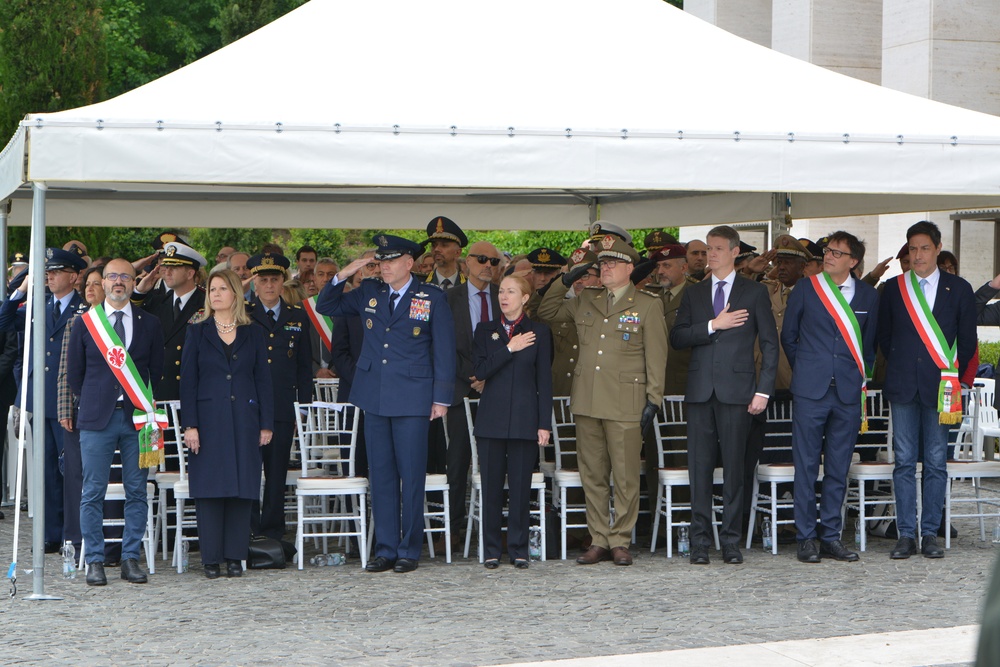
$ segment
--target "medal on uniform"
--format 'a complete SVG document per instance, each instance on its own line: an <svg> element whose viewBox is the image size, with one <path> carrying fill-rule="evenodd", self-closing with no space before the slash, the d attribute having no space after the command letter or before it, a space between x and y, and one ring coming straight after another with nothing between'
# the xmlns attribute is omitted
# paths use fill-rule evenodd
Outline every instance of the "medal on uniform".
<svg viewBox="0 0 1000 667"><path fill-rule="evenodd" d="M430 300L415 298L411 300L409 317L412 319L424 321L429 321L431 305Z"/></svg>
<svg viewBox="0 0 1000 667"><path fill-rule="evenodd" d="M371 319L367 319L366 321L366 325L368 329L372 329L373 325L373 323Z"/></svg>
<svg viewBox="0 0 1000 667"><path fill-rule="evenodd" d="M491 336L492 339L495 340L499 340L499 336L498 332L494 332Z"/></svg>
<svg viewBox="0 0 1000 667"><path fill-rule="evenodd" d="M375 298L371 298L373 299L370 299L369 304L370 307L374 307L377 305L377 301Z"/></svg>
<svg viewBox="0 0 1000 667"><path fill-rule="evenodd" d="M289 358L293 358L294 354L294 350L290 349L288 351L288 356Z"/></svg>
<svg viewBox="0 0 1000 667"><path fill-rule="evenodd" d="M419 335L421 331L420 327L414 327L413 330L413 336L415 337L419 336Z"/></svg>

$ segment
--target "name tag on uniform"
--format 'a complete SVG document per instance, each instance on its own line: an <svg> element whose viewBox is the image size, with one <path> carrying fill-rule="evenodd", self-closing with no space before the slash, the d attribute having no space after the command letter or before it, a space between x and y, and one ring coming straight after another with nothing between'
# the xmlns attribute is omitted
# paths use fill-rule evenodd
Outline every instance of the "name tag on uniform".
<svg viewBox="0 0 1000 667"><path fill-rule="evenodd" d="M365 307L367 308L363 309L367 312L372 313L376 313L376 309L374 308Z"/></svg>
<svg viewBox="0 0 1000 667"><path fill-rule="evenodd" d="M293 324L289 324L284 327L284 330L289 331L301 332L302 329L301 326L297 326Z"/></svg>
<svg viewBox="0 0 1000 667"><path fill-rule="evenodd" d="M430 309L430 300L426 299L419 299L415 298L411 300L409 317L412 319L424 321L429 321Z"/></svg>

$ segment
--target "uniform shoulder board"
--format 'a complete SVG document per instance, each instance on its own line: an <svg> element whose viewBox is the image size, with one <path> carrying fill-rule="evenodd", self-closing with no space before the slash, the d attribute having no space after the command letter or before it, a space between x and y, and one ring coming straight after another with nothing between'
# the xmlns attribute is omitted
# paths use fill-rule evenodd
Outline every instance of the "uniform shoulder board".
<svg viewBox="0 0 1000 667"><path fill-rule="evenodd" d="M189 318L188 324L195 324L203 321L207 319L206 310L203 308L194 313L190 319Z"/></svg>
<svg viewBox="0 0 1000 667"><path fill-rule="evenodd" d="M686 282L693 285L697 284L701 281L689 275L688 274L685 278Z"/></svg>
<svg viewBox="0 0 1000 667"><path fill-rule="evenodd" d="M639 293L652 297L659 299L662 295L643 288L643 289L638 290Z"/></svg>
<svg viewBox="0 0 1000 667"><path fill-rule="evenodd" d="M289 304L290 309L295 310L301 310L302 308L300 305L296 304Z"/></svg>
<svg viewBox="0 0 1000 667"><path fill-rule="evenodd" d="M606 289L601 285L598 285L596 286L586 286L585 289L592 290L602 290Z"/></svg>
<svg viewBox="0 0 1000 667"><path fill-rule="evenodd" d="M382 284L384 282L380 277L374 276L370 276L362 279L362 282L373 281L374 281L378 284Z"/></svg>
<svg viewBox="0 0 1000 667"><path fill-rule="evenodd" d="M759 281L762 284L771 286L775 286L780 285L779 281L771 279L766 278Z"/></svg>
<svg viewBox="0 0 1000 667"><path fill-rule="evenodd" d="M78 304L76 311L77 315L85 312L89 309L89 304L85 302L81 302L83 303Z"/></svg>
<svg viewBox="0 0 1000 667"><path fill-rule="evenodd" d="M444 291L442 287L436 284L432 283L421 283L420 287L421 289L432 288L440 292Z"/></svg>

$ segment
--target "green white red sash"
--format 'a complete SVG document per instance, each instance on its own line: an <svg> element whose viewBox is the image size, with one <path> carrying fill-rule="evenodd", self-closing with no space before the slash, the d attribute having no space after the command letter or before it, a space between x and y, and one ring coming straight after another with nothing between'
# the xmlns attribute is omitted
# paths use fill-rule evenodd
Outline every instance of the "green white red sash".
<svg viewBox="0 0 1000 667"><path fill-rule="evenodd" d="M319 333L321 340L328 351L332 351L332 319L327 316L319 314L316 308L316 304L317 296L313 296L301 303L309 317L315 330Z"/></svg>
<svg viewBox="0 0 1000 667"><path fill-rule="evenodd" d="M838 287L828 273L824 272L810 277L814 288L822 303L834 321L849 349L861 375L861 412L862 416L861 433L866 433L868 429L867 410L867 381L871 374L871 370L864 362L861 331L855 313Z"/></svg>
<svg viewBox="0 0 1000 667"><path fill-rule="evenodd" d="M102 306L92 308L80 317L83 321L110 369L136 409L133 416L133 422L139 433L140 454L139 461L139 468L149 468L163 463L164 459L161 431L168 426L165 409L156 409L151 386L143 380L126 349L107 317Z"/></svg>
<svg viewBox="0 0 1000 667"><path fill-rule="evenodd" d="M949 345L935 318L919 285L917 276L910 270L898 277L899 287L904 304L919 335L932 359L941 372L938 397L939 422L943 424L956 424L961 422L962 414L961 391L957 359L957 337L954 344Z"/></svg>

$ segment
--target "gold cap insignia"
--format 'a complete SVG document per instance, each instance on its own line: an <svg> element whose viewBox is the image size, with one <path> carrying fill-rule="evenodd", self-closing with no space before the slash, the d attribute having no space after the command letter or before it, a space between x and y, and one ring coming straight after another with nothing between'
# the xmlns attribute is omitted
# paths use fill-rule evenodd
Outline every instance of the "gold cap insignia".
<svg viewBox="0 0 1000 667"><path fill-rule="evenodd" d="M548 250L544 248L540 248L537 256L540 263L546 263L551 260L551 256Z"/></svg>
<svg viewBox="0 0 1000 667"><path fill-rule="evenodd" d="M440 233L439 234L444 232L443 225L443 218L439 217L437 220L436 225L436 233Z"/></svg>
<svg viewBox="0 0 1000 667"><path fill-rule="evenodd" d="M21 262L25 259L23 253L17 252L19 253L15 253L14 258L15 262Z"/></svg>
<svg viewBox="0 0 1000 667"><path fill-rule="evenodd" d="M601 241L602 247L606 250L611 250L614 244L614 237L610 235L606 235Z"/></svg>
<svg viewBox="0 0 1000 667"><path fill-rule="evenodd" d="M172 233L163 233L160 237L160 242L165 243L177 241L177 236Z"/></svg>
<svg viewBox="0 0 1000 667"><path fill-rule="evenodd" d="M268 268L274 268L276 265L274 259L270 253L263 255L259 266L261 269Z"/></svg>
<svg viewBox="0 0 1000 667"><path fill-rule="evenodd" d="M167 257L173 257L176 255L177 249L175 245L171 244L169 244L165 253Z"/></svg>

